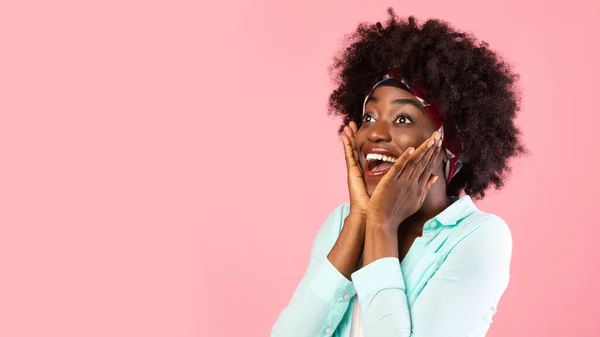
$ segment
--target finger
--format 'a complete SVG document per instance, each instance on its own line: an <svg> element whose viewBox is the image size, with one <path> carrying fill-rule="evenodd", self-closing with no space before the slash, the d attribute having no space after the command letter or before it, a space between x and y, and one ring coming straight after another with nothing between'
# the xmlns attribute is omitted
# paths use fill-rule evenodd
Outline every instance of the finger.
<svg viewBox="0 0 600 337"><path fill-rule="evenodd" d="M354 133L353 129L349 126L345 126L343 132L347 135L350 140L352 147L355 148L355 140Z"/></svg>
<svg viewBox="0 0 600 337"><path fill-rule="evenodd" d="M423 157L427 154L434 150L435 150L434 145L437 138L439 134L436 130L432 136L423 142L411 157L408 163L407 168L401 174L408 179L412 176L413 172L417 167L420 163Z"/></svg>
<svg viewBox="0 0 600 337"><path fill-rule="evenodd" d="M381 181L392 181L396 179L402 172L410 157L416 150L412 147L407 148L402 154L395 162L388 172L382 177Z"/></svg>
<svg viewBox="0 0 600 337"><path fill-rule="evenodd" d="M358 152L355 148L354 151L354 158L356 163L359 163L359 157ZM361 167L361 171L362 173L362 169ZM359 166L360 168L360 165Z"/></svg>
<svg viewBox="0 0 600 337"><path fill-rule="evenodd" d="M352 148L350 140L348 136L345 132L342 135L342 139L344 147L345 156L347 168L349 172L350 170L353 166L357 166L357 161L355 160L355 156L353 146Z"/></svg>
<svg viewBox="0 0 600 337"><path fill-rule="evenodd" d="M349 128L350 136L349 134L352 147L356 150L356 142L355 133L351 127Z"/></svg>
<svg viewBox="0 0 600 337"><path fill-rule="evenodd" d="M356 138L355 140L356 125L354 122L350 122L350 125L345 127L344 131L348 136L350 140L350 142L354 152L354 158L356 162L357 164L359 159L358 155L358 152L356 148Z"/></svg>
<svg viewBox="0 0 600 337"><path fill-rule="evenodd" d="M353 121L352 120L349 124L350 127L354 134L356 134L358 132L358 128L356 123Z"/></svg>
<svg viewBox="0 0 600 337"><path fill-rule="evenodd" d="M426 189L429 190L430 190L434 183L438 180L439 176L435 175L431 175L429 179L427 180Z"/></svg>
<svg viewBox="0 0 600 337"><path fill-rule="evenodd" d="M352 129L348 126L344 126L344 130L343 131L349 138L353 136L353 134Z"/></svg>
<svg viewBox="0 0 600 337"><path fill-rule="evenodd" d="M425 169L421 174L419 178L419 184L423 186L430 178L435 170L440 167L444 157L445 153L442 147L442 140L440 139L436 145L436 150L429 162L429 163Z"/></svg>
<svg viewBox="0 0 600 337"><path fill-rule="evenodd" d="M426 181L431 174L434 162L436 161L440 152L440 146L438 146L442 140L437 140L433 146L429 148L428 152L427 152L411 174L411 179L418 179L421 183L422 179ZM426 171L429 169L428 174Z"/></svg>
<svg viewBox="0 0 600 337"><path fill-rule="evenodd" d="M429 191L433 185L438 179L438 176L434 175L429 178L425 187L425 189L424 193L421 193L421 197L420 202L422 205L427 196Z"/></svg>

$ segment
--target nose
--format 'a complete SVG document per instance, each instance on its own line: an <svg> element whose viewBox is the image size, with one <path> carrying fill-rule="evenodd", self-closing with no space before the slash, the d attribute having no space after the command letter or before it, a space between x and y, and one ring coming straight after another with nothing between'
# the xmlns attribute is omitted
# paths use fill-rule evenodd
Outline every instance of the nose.
<svg viewBox="0 0 600 337"><path fill-rule="evenodd" d="M367 136L368 140L374 143L379 142L389 142L393 139L389 131L389 125L385 122L377 122L370 127Z"/></svg>

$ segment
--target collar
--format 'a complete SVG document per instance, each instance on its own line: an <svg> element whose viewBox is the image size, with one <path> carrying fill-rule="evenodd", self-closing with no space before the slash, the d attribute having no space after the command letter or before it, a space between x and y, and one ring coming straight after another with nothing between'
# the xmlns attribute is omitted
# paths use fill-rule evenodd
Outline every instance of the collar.
<svg viewBox="0 0 600 337"><path fill-rule="evenodd" d="M460 221L473 213L478 210L474 203L469 195L465 195L460 198L453 198L453 203L438 215L433 218L443 225L454 225Z"/></svg>

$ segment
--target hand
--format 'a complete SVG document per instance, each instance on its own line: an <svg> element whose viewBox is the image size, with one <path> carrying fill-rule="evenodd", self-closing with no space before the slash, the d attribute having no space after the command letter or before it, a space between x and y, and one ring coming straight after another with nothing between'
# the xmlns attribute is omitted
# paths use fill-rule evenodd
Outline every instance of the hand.
<svg viewBox="0 0 600 337"><path fill-rule="evenodd" d="M355 122L350 122L349 126L345 126L343 131L342 138L344 146L348 180L348 184L350 199L350 215L354 215L364 219L366 216L367 205L370 199L365 186L362 169L359 165L358 152L355 145L355 135L357 131L357 126Z"/></svg>
<svg viewBox="0 0 600 337"><path fill-rule="evenodd" d="M369 201L367 208L367 226L378 226L396 232L400 223L419 210L423 203L429 190L438 177L432 174L433 170L440 165L443 156L440 155L442 142L440 138L440 134L437 130L433 135L422 144L416 151L412 147L406 150L382 178L375 189Z"/></svg>

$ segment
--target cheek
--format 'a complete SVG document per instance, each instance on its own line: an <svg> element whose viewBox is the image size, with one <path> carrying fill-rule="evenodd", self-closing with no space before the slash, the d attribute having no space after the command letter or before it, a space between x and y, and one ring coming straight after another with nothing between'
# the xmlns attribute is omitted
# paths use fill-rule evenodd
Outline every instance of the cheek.
<svg viewBox="0 0 600 337"><path fill-rule="evenodd" d="M427 138L423 136L422 132L414 132L403 130L405 131L401 131L395 132L393 136L395 141L399 147L405 150L409 147L418 148Z"/></svg>
<svg viewBox="0 0 600 337"><path fill-rule="evenodd" d="M366 132L362 129L359 128L355 136L356 145L357 149L361 149L360 148L365 141L366 139Z"/></svg>

